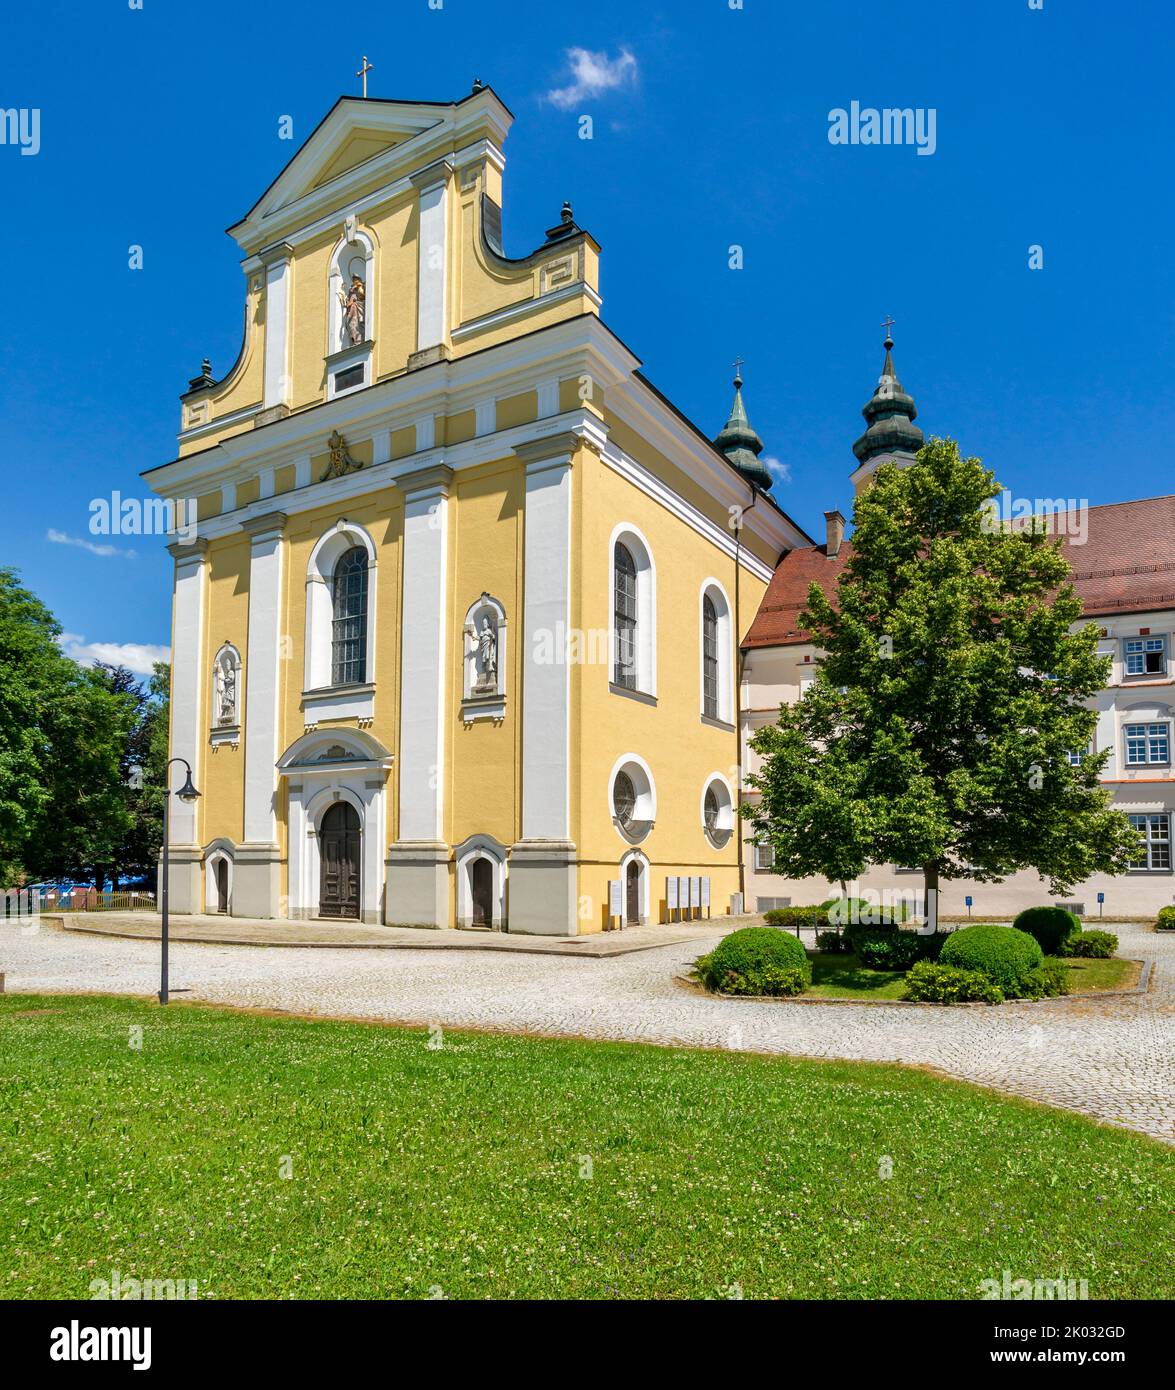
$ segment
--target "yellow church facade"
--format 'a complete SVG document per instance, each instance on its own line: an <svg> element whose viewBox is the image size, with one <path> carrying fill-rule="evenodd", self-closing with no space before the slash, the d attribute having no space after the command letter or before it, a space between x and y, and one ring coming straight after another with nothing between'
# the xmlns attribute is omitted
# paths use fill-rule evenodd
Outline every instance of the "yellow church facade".
<svg viewBox="0 0 1175 1390"><path fill-rule="evenodd" d="M191 763L200 800L172 808L171 910L571 935L738 908L740 895L738 650L781 554L811 540L641 374L639 361L602 321L598 246L567 207L533 253L510 259L501 244L503 144L513 118L493 91L479 85L460 102L430 104L343 97L232 233L243 253L246 325L238 362L218 381L207 364L183 397L178 457L145 475L154 492L194 508L195 526L174 541L171 752Z"/></svg>

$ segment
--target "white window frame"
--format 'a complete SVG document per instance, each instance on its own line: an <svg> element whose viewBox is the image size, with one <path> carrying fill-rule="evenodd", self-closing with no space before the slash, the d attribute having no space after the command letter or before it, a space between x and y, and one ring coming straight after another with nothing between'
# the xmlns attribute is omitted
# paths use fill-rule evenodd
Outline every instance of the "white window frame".
<svg viewBox="0 0 1175 1390"><path fill-rule="evenodd" d="M702 717L733 726L733 674L734 670L732 608L724 587L716 578L710 577L703 581L699 591L698 610L699 675L699 710ZM717 668L717 712L710 715L706 710L705 689L705 629L704 608L707 595L714 605L716 618Z"/></svg>
<svg viewBox="0 0 1175 1390"><path fill-rule="evenodd" d="M1129 680L1167 675L1167 639L1165 635L1154 636L1148 635L1144 636L1140 636L1122 639L1123 678ZM1157 652L1159 656L1158 668L1154 670L1146 670L1147 658ZM1131 670L1132 658L1141 664L1141 669Z"/></svg>
<svg viewBox="0 0 1175 1390"><path fill-rule="evenodd" d="M1171 720L1146 720L1123 724L1124 767L1131 769L1171 765ZM1138 742L1140 737L1144 747L1145 756L1139 760L1131 757L1132 731L1142 730L1142 735L1134 734L1133 741ZM1161 757L1151 756L1160 739L1165 749L1165 755Z"/></svg>
<svg viewBox="0 0 1175 1390"><path fill-rule="evenodd" d="M1130 873L1171 873L1173 866L1172 855L1171 814L1167 812L1130 813L1129 818L1132 827L1144 835L1146 841L1145 862L1132 861ZM1156 864L1154 861L1157 848L1165 847L1166 864ZM1166 833L1157 835L1152 832L1161 827ZM1147 822L1144 826L1135 825L1136 820Z"/></svg>
<svg viewBox="0 0 1175 1390"><path fill-rule="evenodd" d="M722 773L714 771L704 780L699 806L699 812L703 833L711 847L719 850L727 848L733 840L736 819L733 794L729 783ZM725 831L725 838L718 842L712 837L705 818L705 805L707 793L713 788L718 804L718 820L716 829L720 834Z"/></svg>
<svg viewBox="0 0 1175 1390"><path fill-rule="evenodd" d="M608 546L608 581L609 681L614 691L632 694L642 694L655 698L657 693L656 570L651 548L641 531L629 522L622 522L613 529ZM635 687L622 686L617 680L617 633L615 624L616 546L622 543L632 556L636 572Z"/></svg>
<svg viewBox="0 0 1175 1390"><path fill-rule="evenodd" d="M754 872L773 872L775 867L775 853L774 846L767 841L758 840L754 845Z"/></svg>
<svg viewBox="0 0 1175 1390"><path fill-rule="evenodd" d="M651 770L647 762L636 753L623 754L614 764L607 780L607 803L608 815L618 834L626 843L635 844L642 842L654 827L657 811L656 789ZM620 772L626 773L632 783L635 796L635 801L629 829L623 827L615 813L614 792L615 781Z"/></svg>

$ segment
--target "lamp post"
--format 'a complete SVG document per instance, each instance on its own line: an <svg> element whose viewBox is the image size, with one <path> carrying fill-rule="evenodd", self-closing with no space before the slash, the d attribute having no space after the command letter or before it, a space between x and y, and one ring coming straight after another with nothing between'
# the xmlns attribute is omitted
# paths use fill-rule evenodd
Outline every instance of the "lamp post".
<svg viewBox="0 0 1175 1390"><path fill-rule="evenodd" d="M161 978L159 1001L162 1006L169 1003L168 980L168 962L169 840L170 806L170 767L176 763L182 763L187 771L184 785L174 794L188 805L194 803L200 794L193 784L191 767L187 760L179 757L170 759L166 766L164 779L165 797L163 818L162 878L161 893Z"/></svg>

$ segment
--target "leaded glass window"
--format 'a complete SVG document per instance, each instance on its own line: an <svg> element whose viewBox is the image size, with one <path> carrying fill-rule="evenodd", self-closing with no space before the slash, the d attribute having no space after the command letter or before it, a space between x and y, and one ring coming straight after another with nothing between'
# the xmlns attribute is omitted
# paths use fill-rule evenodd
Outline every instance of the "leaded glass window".
<svg viewBox="0 0 1175 1390"><path fill-rule="evenodd" d="M637 689L637 585L636 566L631 553L623 544L617 542L614 554L614 626L615 630L614 683L625 688Z"/></svg>
<svg viewBox="0 0 1175 1390"><path fill-rule="evenodd" d="M367 655L367 620L368 586L367 553L363 547L353 547L341 557L335 569L333 579L332 666L332 685L362 684L366 679Z"/></svg>

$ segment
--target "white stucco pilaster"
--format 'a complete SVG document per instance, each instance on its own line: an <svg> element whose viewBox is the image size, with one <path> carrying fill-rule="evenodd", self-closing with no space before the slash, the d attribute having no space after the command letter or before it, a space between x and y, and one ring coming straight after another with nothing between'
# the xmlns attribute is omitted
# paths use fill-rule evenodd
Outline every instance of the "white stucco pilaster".
<svg viewBox="0 0 1175 1390"><path fill-rule="evenodd" d="M264 389L263 404L266 409L281 405L289 406L291 395L290 357L290 341L292 321L293 277L292 265L293 247L283 241L261 253L261 259L265 266L266 283Z"/></svg>
<svg viewBox="0 0 1175 1390"><path fill-rule="evenodd" d="M208 583L207 542L198 538L190 543L174 542L168 548L174 559L173 633L172 640L170 756L184 758L191 764L197 789L203 784L206 712L203 703L205 685L204 657ZM198 842L200 803L187 804L171 796L169 899L170 909L178 913L200 911L201 853ZM177 767L168 776L183 772Z"/></svg>
<svg viewBox="0 0 1175 1390"><path fill-rule="evenodd" d="M448 207L448 187L453 167L446 161L439 161L411 177L419 191L418 282L418 321L417 352L444 342L447 331Z"/></svg>
<svg viewBox="0 0 1175 1390"><path fill-rule="evenodd" d="M266 917L282 915L279 901L277 801L277 761L279 756L283 591L283 534L286 516L275 511L243 523L251 538L247 653L246 657L244 839L238 855L233 907L234 915Z"/></svg>

